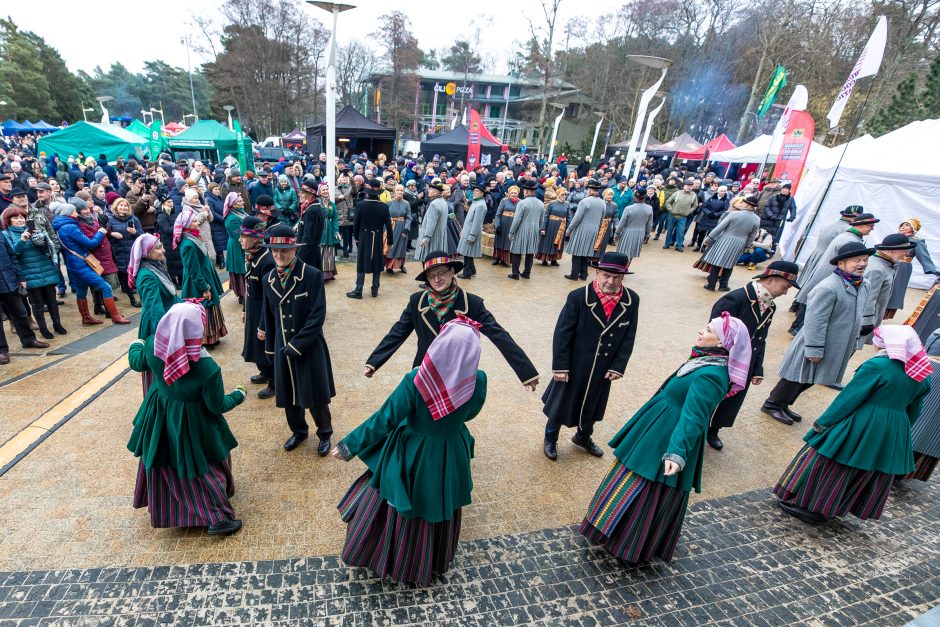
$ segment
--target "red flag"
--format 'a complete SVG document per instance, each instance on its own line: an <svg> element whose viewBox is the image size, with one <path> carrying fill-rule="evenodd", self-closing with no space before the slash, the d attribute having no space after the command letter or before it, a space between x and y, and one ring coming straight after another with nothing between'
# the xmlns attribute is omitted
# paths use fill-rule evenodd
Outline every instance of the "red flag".
<svg viewBox="0 0 940 627"><path fill-rule="evenodd" d="M476 166L480 160L481 138L481 132L482 122L479 114L476 110L471 108L470 110L468 130L469 134L468 149L466 165L468 171L472 171Z"/></svg>
<svg viewBox="0 0 940 627"><path fill-rule="evenodd" d="M782 142L781 148L771 177L791 184L791 194L795 194L804 169L805 164L815 133L815 124L813 119L807 111L792 111Z"/></svg>

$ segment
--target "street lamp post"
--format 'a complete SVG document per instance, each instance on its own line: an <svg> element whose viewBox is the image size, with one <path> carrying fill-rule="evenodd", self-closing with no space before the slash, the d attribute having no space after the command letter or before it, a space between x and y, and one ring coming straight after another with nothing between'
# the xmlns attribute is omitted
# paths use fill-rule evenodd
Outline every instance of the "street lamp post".
<svg viewBox="0 0 940 627"><path fill-rule="evenodd" d="M335 74L336 40L338 13L355 8L353 4L348 4L316 0L306 0L307 3L331 13L332 17L332 27L326 76L326 143L325 150L327 161L325 176L329 191L331 201L335 201L336 149L336 127L335 123L336 109L336 83Z"/></svg>
<svg viewBox="0 0 940 627"><path fill-rule="evenodd" d="M648 106L664 80L665 76L672 61L664 58L644 55L628 55L626 59L645 66L661 69L661 74L657 82L644 91L641 96L626 159L624 166L624 175L629 178L631 169L635 159L641 132L643 128Z"/></svg>
<svg viewBox="0 0 940 627"><path fill-rule="evenodd" d="M82 109L84 122L87 122L87 112L93 112L96 110L93 108L87 108L83 107Z"/></svg>
<svg viewBox="0 0 940 627"><path fill-rule="evenodd" d="M198 122L198 117L194 92L194 87L190 56L190 45L189 47L190 40L188 34L181 39L181 43L186 46L188 71L191 90L191 94L194 120Z"/></svg>
<svg viewBox="0 0 940 627"><path fill-rule="evenodd" d="M144 123L146 124L147 122L147 117L149 114L150 118L150 122L152 123L153 119L153 115L150 111L146 110L141 110L142 118Z"/></svg>
<svg viewBox="0 0 940 627"><path fill-rule="evenodd" d="M565 104L557 103L550 103L551 106L561 110L554 122L553 131L550 144L549 153L547 161L550 164L554 155L554 147L556 140L558 129L566 108Z"/></svg>
<svg viewBox="0 0 940 627"><path fill-rule="evenodd" d="M153 112L159 113L161 116L161 124L165 126L165 122L164 113L161 107L160 109L155 108L151 108L150 111Z"/></svg>
<svg viewBox="0 0 940 627"><path fill-rule="evenodd" d="M594 157L594 153L597 141L599 135L599 131L605 116L605 112L599 112L595 111L594 114L600 117L596 125L591 147L589 155L593 162Z"/></svg>
<svg viewBox="0 0 940 627"><path fill-rule="evenodd" d="M226 105L222 108L227 111L228 121L228 126L230 130L234 131L233 120L231 111L235 109L235 107L231 105Z"/></svg>
<svg viewBox="0 0 940 627"><path fill-rule="evenodd" d="M101 124L110 124L110 116L108 111L104 104L104 103L114 99L113 97L107 96L96 97L102 112Z"/></svg>
<svg viewBox="0 0 940 627"><path fill-rule="evenodd" d="M645 127L640 145L639 144L636 160L637 164L642 163L646 156L646 151L648 144L652 126L655 119L665 104L667 94L663 93L658 93L662 98L661 103L653 110L649 114L646 120Z"/></svg>

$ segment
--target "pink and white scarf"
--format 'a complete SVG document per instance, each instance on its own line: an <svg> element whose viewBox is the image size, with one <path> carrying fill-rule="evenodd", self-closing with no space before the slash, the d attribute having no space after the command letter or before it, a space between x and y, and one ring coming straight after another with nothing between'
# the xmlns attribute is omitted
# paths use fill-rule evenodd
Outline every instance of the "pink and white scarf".
<svg viewBox="0 0 940 627"><path fill-rule="evenodd" d="M452 413L470 400L474 394L481 351L480 333L479 329L482 325L464 316L459 317L443 325L440 335L431 343L414 379L415 385L427 405L433 419L437 420Z"/></svg>
<svg viewBox="0 0 940 627"><path fill-rule="evenodd" d="M229 192L224 200L223 207L223 219L227 217L231 211L233 211L243 216L245 215L244 208L239 209L234 207L235 202L242 197L239 193L233 192Z"/></svg>
<svg viewBox="0 0 940 627"><path fill-rule="evenodd" d="M731 382L731 389L727 397L733 396L745 388L748 378L752 351L749 331L743 322L724 311L720 317L711 320L710 324L719 337L722 347L728 351L728 369Z"/></svg>
<svg viewBox="0 0 940 627"><path fill-rule="evenodd" d="M189 207L184 205L183 209L174 222L173 233L173 250L177 249L182 238L184 231L189 229L197 214Z"/></svg>
<svg viewBox="0 0 940 627"><path fill-rule="evenodd" d="M884 349L890 359L901 361L904 365L905 373L916 381L921 382L932 373L933 369L930 361L916 332L911 326L903 325L882 325L874 330L873 343L876 347Z"/></svg>
<svg viewBox="0 0 940 627"><path fill-rule="evenodd" d="M128 274L128 286L132 289L136 287L136 280L142 258L146 258L160 240L155 236L148 233L144 233L135 240L131 250L129 262L127 270Z"/></svg>
<svg viewBox="0 0 940 627"><path fill-rule="evenodd" d="M190 368L190 361L198 362L201 357L208 355L202 347L202 343L208 311L201 305L188 301L173 305L161 319L156 328L154 339L154 354L165 363L163 379L169 385L187 373Z"/></svg>

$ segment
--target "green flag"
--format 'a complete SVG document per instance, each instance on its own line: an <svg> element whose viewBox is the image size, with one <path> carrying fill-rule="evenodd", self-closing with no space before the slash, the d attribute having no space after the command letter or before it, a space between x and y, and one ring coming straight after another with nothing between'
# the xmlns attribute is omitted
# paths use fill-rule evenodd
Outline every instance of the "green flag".
<svg viewBox="0 0 940 627"><path fill-rule="evenodd" d="M164 140L162 136L162 125L161 120L155 118L149 128L149 150L151 160L156 161L162 151L164 143Z"/></svg>
<svg viewBox="0 0 940 627"><path fill-rule="evenodd" d="M768 88L758 108L757 115L758 118L763 117L770 109L779 93L787 84L786 75L786 69L782 66L777 66L772 74Z"/></svg>
<svg viewBox="0 0 940 627"><path fill-rule="evenodd" d="M235 119L233 122L233 128L236 135L237 147L237 156L239 167L243 175L248 169L247 157L244 140L245 140L245 136L240 125L239 120Z"/></svg>

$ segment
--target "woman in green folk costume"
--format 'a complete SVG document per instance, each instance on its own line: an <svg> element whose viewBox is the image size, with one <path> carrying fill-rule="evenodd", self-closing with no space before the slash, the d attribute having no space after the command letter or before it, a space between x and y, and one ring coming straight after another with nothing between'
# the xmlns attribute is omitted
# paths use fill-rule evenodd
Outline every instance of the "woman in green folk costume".
<svg viewBox="0 0 940 627"><path fill-rule="evenodd" d="M342 245L336 204L329 199L329 186L325 183L321 183L318 187L319 202L324 214L323 230L321 240L321 251L322 265L321 270L324 281L333 280L337 274L336 257L336 251Z"/></svg>
<svg viewBox="0 0 940 627"><path fill-rule="evenodd" d="M183 265L181 297L185 299L200 299L207 312L207 320L203 345L213 349L227 333L227 331L219 302L223 291L221 282L213 264L206 242L201 238L199 229L204 219L203 215L192 210L185 205L174 225L173 248L179 248Z"/></svg>
<svg viewBox="0 0 940 627"><path fill-rule="evenodd" d="M229 192L223 203L223 216L225 229L228 237L225 258L225 268L229 274L229 282L233 292L239 300L239 304L243 304L247 290L246 279L245 255L239 242L241 234L241 223L247 215L245 211L244 200L241 194L234 192Z"/></svg>

